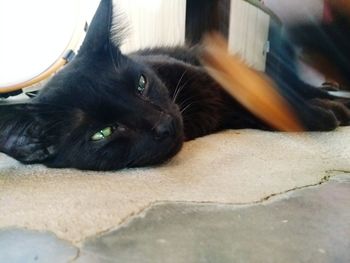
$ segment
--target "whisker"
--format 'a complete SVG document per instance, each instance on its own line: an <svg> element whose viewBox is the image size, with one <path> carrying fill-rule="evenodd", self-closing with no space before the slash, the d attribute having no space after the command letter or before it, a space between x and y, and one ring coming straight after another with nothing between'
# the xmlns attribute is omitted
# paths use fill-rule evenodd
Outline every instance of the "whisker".
<svg viewBox="0 0 350 263"><path fill-rule="evenodd" d="M178 82L174 91L172 102L173 101L174 103L176 99L179 92L179 90L180 84L184 76L187 71L186 69L182 74Z"/></svg>
<svg viewBox="0 0 350 263"><path fill-rule="evenodd" d="M191 102L180 111L181 114L185 113L184 112L190 108L190 106L192 106L196 104L199 104L203 102L203 100L195 100L197 101L193 101Z"/></svg>
<svg viewBox="0 0 350 263"><path fill-rule="evenodd" d="M192 77L189 77L185 83L180 87L177 93L175 98L173 99L173 103L174 101L176 104L176 99L177 99L180 93L189 83L189 82L195 78L195 76L190 76Z"/></svg>
<svg viewBox="0 0 350 263"><path fill-rule="evenodd" d="M178 97L184 88L187 87L189 80L180 87L178 92L176 98L175 97L173 102L176 103L176 101L178 98Z"/></svg>
<svg viewBox="0 0 350 263"><path fill-rule="evenodd" d="M192 102L190 103L179 112L182 114L187 110L191 107L189 106L191 106L195 103Z"/></svg>
<svg viewBox="0 0 350 263"><path fill-rule="evenodd" d="M182 107L188 103L186 102L189 102L197 97L200 97L198 96L194 95L192 96L187 98L183 101L178 104L181 110L181 108L184 108Z"/></svg>

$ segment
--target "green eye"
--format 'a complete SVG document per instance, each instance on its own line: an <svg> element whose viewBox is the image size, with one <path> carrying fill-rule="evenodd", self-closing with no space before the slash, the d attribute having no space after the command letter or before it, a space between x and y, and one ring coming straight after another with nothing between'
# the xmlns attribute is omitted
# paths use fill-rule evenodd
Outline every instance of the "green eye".
<svg viewBox="0 0 350 263"><path fill-rule="evenodd" d="M107 127L98 132L94 134L91 138L91 140L95 141L99 141L106 138L107 137L109 137L113 132L113 128L111 127Z"/></svg>
<svg viewBox="0 0 350 263"><path fill-rule="evenodd" d="M137 87L137 93L140 95L142 95L146 87L146 78L142 75L141 74Z"/></svg>

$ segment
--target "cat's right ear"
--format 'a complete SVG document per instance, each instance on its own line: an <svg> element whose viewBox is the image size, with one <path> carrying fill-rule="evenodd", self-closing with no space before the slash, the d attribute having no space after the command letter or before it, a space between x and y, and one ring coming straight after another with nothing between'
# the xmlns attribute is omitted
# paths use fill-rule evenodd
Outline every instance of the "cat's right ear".
<svg viewBox="0 0 350 263"><path fill-rule="evenodd" d="M113 0L101 0L99 5L92 20L90 24L83 43L79 50L79 54L84 54L98 53L100 54L109 50L109 46L112 44L111 37L111 31L116 34L115 30L116 26L113 23Z"/></svg>
<svg viewBox="0 0 350 263"><path fill-rule="evenodd" d="M24 163L39 163L43 162L54 155L57 141L54 133L53 126L56 121L53 117L54 109L49 109L40 105L26 103L22 104L18 104L0 105L0 151Z"/></svg>
<svg viewBox="0 0 350 263"><path fill-rule="evenodd" d="M90 24L83 43L79 50L78 55L84 55L87 53L100 53L107 50L110 40L109 41L110 35L110 30L113 17L113 0L101 0L99 5L92 20Z"/></svg>
<svg viewBox="0 0 350 263"><path fill-rule="evenodd" d="M113 21L114 16L113 7L113 0L101 0L96 12L93 18L89 27L83 43L78 52L78 57L89 57L96 61L101 60L101 58L111 62L116 66L123 63L125 61L126 57L122 55L119 47L121 39L120 39L123 32L123 26L119 26L121 21Z"/></svg>

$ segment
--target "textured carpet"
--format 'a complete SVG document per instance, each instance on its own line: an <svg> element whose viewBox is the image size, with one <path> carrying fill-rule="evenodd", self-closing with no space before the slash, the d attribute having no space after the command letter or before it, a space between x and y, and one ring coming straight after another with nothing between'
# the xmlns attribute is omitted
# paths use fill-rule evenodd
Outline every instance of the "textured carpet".
<svg viewBox="0 0 350 263"><path fill-rule="evenodd" d="M24 166L0 153L0 228L15 226L38 230L51 230L61 238L74 242L79 242L85 238L117 227L135 214L145 209L155 202L168 201L182 201L232 203L249 203L261 201L272 195L308 185L317 185L329 176L344 171L350 171L350 128L341 128L334 132L324 133L293 134L250 130L228 131L205 137L186 143L182 151L168 163L157 167L102 173L88 172L66 169L48 169L42 166Z"/></svg>

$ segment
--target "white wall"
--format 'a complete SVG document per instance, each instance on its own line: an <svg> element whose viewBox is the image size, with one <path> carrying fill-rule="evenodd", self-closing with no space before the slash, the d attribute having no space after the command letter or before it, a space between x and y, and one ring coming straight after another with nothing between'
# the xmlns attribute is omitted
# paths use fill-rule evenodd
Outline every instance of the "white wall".
<svg viewBox="0 0 350 263"><path fill-rule="evenodd" d="M229 48L231 53L237 54L250 66L258 70L263 71L265 70L266 58L266 47L267 43L270 19L269 15L247 2L240 0L231 0L229 42Z"/></svg>
<svg viewBox="0 0 350 263"><path fill-rule="evenodd" d="M184 43L185 39L185 27L186 5L186 0L114 0L114 8L116 13L122 15L123 24L127 22L128 29L128 33L122 47L122 52L128 52L147 47L180 45Z"/></svg>

